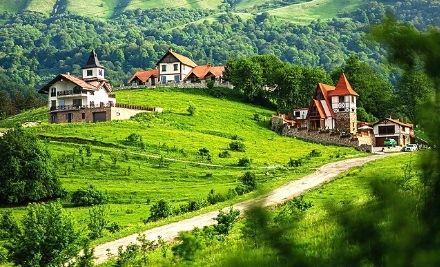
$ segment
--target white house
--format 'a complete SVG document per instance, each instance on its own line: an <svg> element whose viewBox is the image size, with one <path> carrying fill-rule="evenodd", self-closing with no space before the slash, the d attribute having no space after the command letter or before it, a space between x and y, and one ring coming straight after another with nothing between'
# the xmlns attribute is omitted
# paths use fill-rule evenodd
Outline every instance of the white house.
<svg viewBox="0 0 440 267"><path fill-rule="evenodd" d="M183 81L187 76L197 65L195 62L188 58L175 52L170 48L165 55L157 62L157 67L159 71L159 81L161 84L174 83L179 83Z"/></svg>
<svg viewBox="0 0 440 267"><path fill-rule="evenodd" d="M111 94L112 88L110 84L105 78L104 74L105 68L100 64L96 52L92 50L86 64L82 68L82 77L77 77L68 73L59 75L43 87L39 92L48 94L48 106L50 110L50 120L52 123L63 122L92 122L109 120L111 111L106 109L106 107L113 107L116 103L116 99Z"/></svg>

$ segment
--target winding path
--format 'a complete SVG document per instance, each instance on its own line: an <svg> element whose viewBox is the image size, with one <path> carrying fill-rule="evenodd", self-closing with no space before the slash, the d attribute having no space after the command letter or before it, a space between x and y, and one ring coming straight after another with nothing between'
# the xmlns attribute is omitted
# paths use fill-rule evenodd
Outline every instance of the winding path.
<svg viewBox="0 0 440 267"><path fill-rule="evenodd" d="M327 164L319 168L313 173L302 178L288 183L278 188L266 195L257 199L250 200L235 204L233 208L239 210L242 214L256 203L266 207L283 203L308 191L330 181L340 174L352 168L360 166L372 161L396 154L387 154L385 155L373 155L365 157L349 159ZM216 220L212 220L217 216L218 211L211 212L180 221L172 223L145 231L139 234L144 234L148 240L156 240L159 236L166 241L170 241L177 237L179 232L185 231L189 231L197 227L200 228L215 224ZM138 234L134 234L123 238L99 245L95 249L95 263L99 264L105 262L109 257L108 252L115 256L120 245L124 248L131 243L136 243Z"/></svg>

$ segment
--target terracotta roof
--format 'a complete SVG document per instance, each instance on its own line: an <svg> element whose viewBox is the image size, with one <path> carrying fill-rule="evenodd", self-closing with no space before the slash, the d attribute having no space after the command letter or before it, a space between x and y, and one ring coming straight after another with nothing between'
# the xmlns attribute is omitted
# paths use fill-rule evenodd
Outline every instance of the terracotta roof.
<svg viewBox="0 0 440 267"><path fill-rule="evenodd" d="M321 119L325 119L326 118L324 109L323 108L320 101L315 99L313 99L314 106L316 106L316 107Z"/></svg>
<svg viewBox="0 0 440 267"><path fill-rule="evenodd" d="M335 89L329 92L329 96L341 96L350 95L359 96L353 89L349 82L348 81L344 73L342 73L336 86Z"/></svg>
<svg viewBox="0 0 440 267"><path fill-rule="evenodd" d="M189 78L192 74L193 75L202 80L206 78L206 76L213 76L216 78L222 77L225 69L224 66L223 66L200 65L193 68L191 72L189 73L185 79Z"/></svg>
<svg viewBox="0 0 440 267"><path fill-rule="evenodd" d="M333 116L335 115L333 110L331 107L331 100L329 97L329 92L330 92L336 89L334 88L336 87L325 84L319 83L318 86L318 88L321 92L330 110L330 114Z"/></svg>
<svg viewBox="0 0 440 267"><path fill-rule="evenodd" d="M405 123L402 122L397 119L388 118L384 118L386 119L383 119L373 124L374 125L380 124L381 122L385 121L389 121L396 124L406 127L413 128L413 124L409 124Z"/></svg>
<svg viewBox="0 0 440 267"><path fill-rule="evenodd" d="M157 69L153 69L149 70L145 70L136 72L128 82L129 83L131 83L133 79L137 78L143 82L143 83L147 82L150 77L158 77L159 73L159 70Z"/></svg>
<svg viewBox="0 0 440 267"><path fill-rule="evenodd" d="M100 80L86 81L78 77L68 74L60 74L57 76L47 84L38 91L41 93L48 93L49 91L50 86L51 86L55 83L64 79L69 81L86 90L91 90L95 91L99 90L103 85L105 89L110 92L111 90L111 86L108 82L107 80Z"/></svg>
<svg viewBox="0 0 440 267"><path fill-rule="evenodd" d="M197 65L196 63L187 57L182 55L175 52L171 49L169 49L165 55L159 60L157 64L159 64L166 56L170 54L175 57L178 61L185 65L192 67L196 67Z"/></svg>

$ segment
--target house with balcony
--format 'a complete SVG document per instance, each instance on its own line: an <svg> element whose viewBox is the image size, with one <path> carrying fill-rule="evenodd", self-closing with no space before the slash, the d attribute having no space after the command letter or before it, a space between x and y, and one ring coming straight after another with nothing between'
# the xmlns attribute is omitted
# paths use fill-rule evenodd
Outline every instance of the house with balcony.
<svg viewBox="0 0 440 267"><path fill-rule="evenodd" d="M100 63L96 53L92 50L86 63L82 68L82 77L78 77L70 74L71 73L60 74L43 87L38 91L48 95L49 120L53 123L72 122L91 122L106 121L111 119L111 108L115 106L116 100L112 92L112 87L104 75L105 69Z"/></svg>

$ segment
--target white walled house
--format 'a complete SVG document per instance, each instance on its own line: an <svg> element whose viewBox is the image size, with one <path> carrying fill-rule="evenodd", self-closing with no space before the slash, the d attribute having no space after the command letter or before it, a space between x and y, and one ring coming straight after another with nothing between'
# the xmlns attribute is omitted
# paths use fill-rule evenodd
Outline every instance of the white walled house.
<svg viewBox="0 0 440 267"><path fill-rule="evenodd" d="M161 84L174 83L182 83L187 76L197 65L195 62L188 58L175 52L170 48L165 55L157 62L157 68L159 72L159 81Z"/></svg>
<svg viewBox="0 0 440 267"><path fill-rule="evenodd" d="M393 139L397 141L397 145L404 146L413 142L415 137L414 134L413 124L407 124L395 119L388 118L379 121L373 125L373 129L375 138L375 147L383 147L385 139Z"/></svg>
<svg viewBox="0 0 440 267"><path fill-rule="evenodd" d="M110 120L110 111L105 108L114 107L117 101L111 93L112 88L109 82L105 79L104 72L104 67L100 64L95 51L92 51L87 62L82 69L83 76L80 78L68 73L59 75L43 87L39 92L48 94L48 106L50 110L50 122L54 123L61 122L92 122Z"/></svg>

